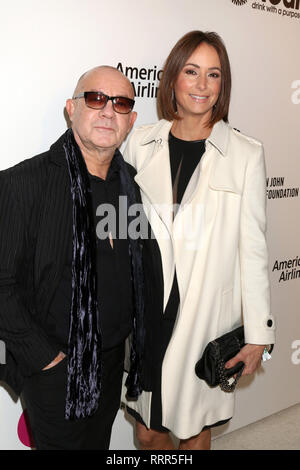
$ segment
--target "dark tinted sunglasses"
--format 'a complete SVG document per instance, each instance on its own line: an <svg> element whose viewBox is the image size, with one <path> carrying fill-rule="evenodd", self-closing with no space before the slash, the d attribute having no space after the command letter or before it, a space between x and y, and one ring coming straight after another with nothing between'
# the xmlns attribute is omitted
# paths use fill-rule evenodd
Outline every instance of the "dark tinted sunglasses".
<svg viewBox="0 0 300 470"><path fill-rule="evenodd" d="M109 100L111 100L114 111L121 114L127 114L131 112L134 106L135 102L134 100L126 97L118 96L110 97L102 92L90 91L85 91L72 98L75 99L84 98L86 106L90 108L100 110L104 108Z"/></svg>

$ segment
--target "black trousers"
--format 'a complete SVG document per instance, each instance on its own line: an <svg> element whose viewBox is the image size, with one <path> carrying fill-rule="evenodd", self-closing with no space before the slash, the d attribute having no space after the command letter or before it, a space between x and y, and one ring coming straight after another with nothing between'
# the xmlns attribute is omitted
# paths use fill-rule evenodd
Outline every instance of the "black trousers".
<svg viewBox="0 0 300 470"><path fill-rule="evenodd" d="M121 388L124 365L124 342L120 346L102 352L102 371L100 403L97 411L93 416L80 420L68 421L64 419L67 378L67 362L66 358L52 368L45 370L26 379L23 391L23 395L27 410L33 434L35 445L38 450L96 450L109 449L112 426L120 405Z"/></svg>

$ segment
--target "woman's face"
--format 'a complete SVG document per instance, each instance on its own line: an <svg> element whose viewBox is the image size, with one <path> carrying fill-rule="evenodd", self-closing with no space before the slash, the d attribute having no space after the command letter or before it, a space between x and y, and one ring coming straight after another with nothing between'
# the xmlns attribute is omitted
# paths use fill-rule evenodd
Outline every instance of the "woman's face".
<svg viewBox="0 0 300 470"><path fill-rule="evenodd" d="M177 106L178 115L183 118L190 116L204 116L206 123L210 119L213 107L217 101L219 96L221 85L221 66L218 54L214 47L204 42L199 45L188 59L182 70L180 72L174 86L175 95Z"/></svg>

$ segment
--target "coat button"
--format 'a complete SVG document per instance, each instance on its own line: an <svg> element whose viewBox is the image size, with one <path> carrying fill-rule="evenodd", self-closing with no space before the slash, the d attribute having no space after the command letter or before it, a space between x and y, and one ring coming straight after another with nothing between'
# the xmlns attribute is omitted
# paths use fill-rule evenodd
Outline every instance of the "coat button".
<svg viewBox="0 0 300 470"><path fill-rule="evenodd" d="M274 326L273 325L273 322L270 318L267 322L267 326L270 327Z"/></svg>

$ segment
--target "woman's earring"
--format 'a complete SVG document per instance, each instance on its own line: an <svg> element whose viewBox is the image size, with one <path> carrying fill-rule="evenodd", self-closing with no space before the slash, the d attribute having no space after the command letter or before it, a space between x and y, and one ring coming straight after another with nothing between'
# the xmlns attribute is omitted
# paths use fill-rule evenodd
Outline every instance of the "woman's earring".
<svg viewBox="0 0 300 470"><path fill-rule="evenodd" d="M177 106L175 94L173 87L172 89L172 93L171 98L172 96L172 101L175 112L177 112Z"/></svg>

